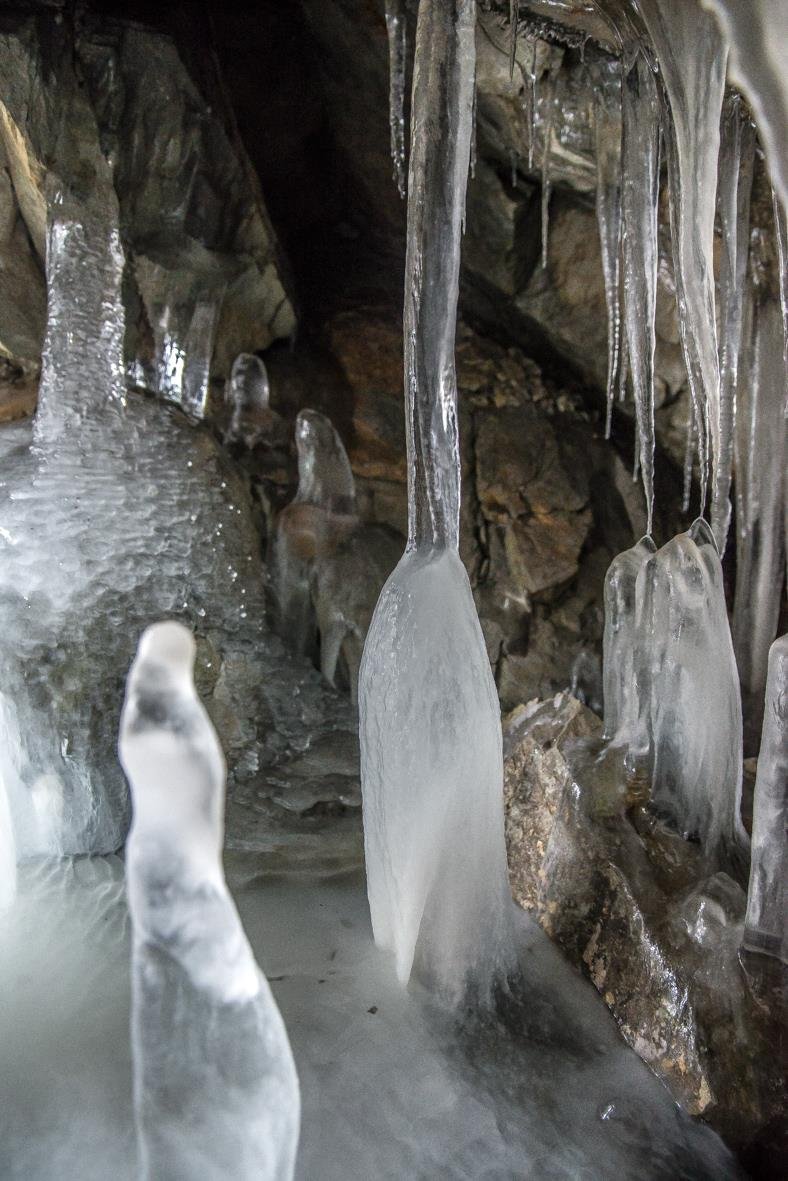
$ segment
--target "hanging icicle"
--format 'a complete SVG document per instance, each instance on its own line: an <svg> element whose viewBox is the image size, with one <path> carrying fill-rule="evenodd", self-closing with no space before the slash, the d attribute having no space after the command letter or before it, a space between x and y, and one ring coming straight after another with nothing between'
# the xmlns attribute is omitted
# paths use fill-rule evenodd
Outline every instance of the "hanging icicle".
<svg viewBox="0 0 788 1181"><path fill-rule="evenodd" d="M783 325L784 353L785 365L788 370L788 221L785 210L777 198L776 194L773 189L772 198L778 259L780 299Z"/></svg>
<svg viewBox="0 0 788 1181"><path fill-rule="evenodd" d="M407 39L407 23L406 0L385 0L385 14L389 51L389 109L391 148L394 178L397 184L400 197L404 199L406 194L405 145L405 117L404 113Z"/></svg>
<svg viewBox="0 0 788 1181"><path fill-rule="evenodd" d="M554 73L550 70L545 88L544 98L545 114L543 128L543 146L541 168L541 230L542 242L541 265L543 269L547 267L548 255L549 220L549 206L552 188L550 167L551 163L551 145L555 108L555 100L556 82Z"/></svg>
<svg viewBox="0 0 788 1181"><path fill-rule="evenodd" d="M514 76L514 72L517 50L517 30L519 14L519 9L518 0L510 0L510 13L509 17L510 29L509 66L510 81Z"/></svg>
<svg viewBox="0 0 788 1181"><path fill-rule="evenodd" d="M596 163L596 213L599 232L607 314L608 354L606 398L607 404L605 438L610 437L620 350L621 320L619 299L621 230L621 63L600 60L590 72L594 93L594 132Z"/></svg>
<svg viewBox="0 0 788 1181"><path fill-rule="evenodd" d="M647 533L652 531L654 460L654 375L656 298L658 263L658 218L660 111L655 78L646 58L639 53L622 84L622 219L624 278L624 307L629 359L636 408L637 446L647 508Z"/></svg>

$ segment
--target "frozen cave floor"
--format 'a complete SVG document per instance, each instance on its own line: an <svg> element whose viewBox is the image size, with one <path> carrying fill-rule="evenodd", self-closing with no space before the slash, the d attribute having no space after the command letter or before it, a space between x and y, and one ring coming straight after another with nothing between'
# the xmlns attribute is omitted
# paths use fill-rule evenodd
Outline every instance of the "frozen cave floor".
<svg viewBox="0 0 788 1181"><path fill-rule="evenodd" d="M302 857L288 870L282 851L274 855L227 852L226 873L257 958L268 977L288 1027L302 1085L303 1117L297 1176L322 1181L377 1178L558 1179L722 1179L742 1176L732 1156L714 1132L684 1115L663 1086L624 1043L602 1001L523 911L517 913L528 995L509 1026L455 1021L418 987L402 991L389 962L373 945L362 872L306 873ZM103 1181L135 1178L136 1153L132 1122L129 1027L129 926L123 891L123 860L115 856L29 863L21 868L18 903L0 922L0 1175L7 1181Z"/></svg>

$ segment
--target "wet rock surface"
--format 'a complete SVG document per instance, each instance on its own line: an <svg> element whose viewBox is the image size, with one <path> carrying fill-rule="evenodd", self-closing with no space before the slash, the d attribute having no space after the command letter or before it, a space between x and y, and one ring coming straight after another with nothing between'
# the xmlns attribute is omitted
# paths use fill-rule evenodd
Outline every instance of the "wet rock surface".
<svg viewBox="0 0 788 1181"><path fill-rule="evenodd" d="M667 828L646 806L647 784L624 773L620 755L604 751L599 720L567 693L521 707L510 714L504 724L506 829L513 895L594 984L618 1022L623 1036L669 1087L683 1107L708 1121L770 1177L779 1159L781 1121L786 1097L778 1053L783 1017L778 964L765 966L738 958L746 898L743 886L724 873L705 876L698 847Z"/></svg>

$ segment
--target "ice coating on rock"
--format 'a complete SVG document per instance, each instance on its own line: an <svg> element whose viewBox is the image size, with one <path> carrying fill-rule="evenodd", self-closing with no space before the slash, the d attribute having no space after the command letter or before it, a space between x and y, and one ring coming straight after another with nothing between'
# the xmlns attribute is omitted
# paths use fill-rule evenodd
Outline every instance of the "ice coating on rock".
<svg viewBox="0 0 788 1181"><path fill-rule="evenodd" d="M700 450L703 512L707 455L712 459L712 527L721 549L729 509L720 499L726 483L721 461L720 381L715 314L713 247L721 114L725 83L727 50L714 17L684 0L638 0L658 60L671 114L664 123L670 197L674 264L682 346L694 403L699 409L700 438L706 450Z"/></svg>
<svg viewBox="0 0 788 1181"><path fill-rule="evenodd" d="M483 1003L491 1001L495 981L512 969L511 908L503 830L502 753L498 699L467 575L458 554L460 469L454 353L461 228L469 157L475 53L475 0L420 0L414 72L404 316L409 535L405 554L384 587L365 643L359 685L362 790L368 891L376 943L393 952L398 978L405 984L414 970L452 1003L459 1003L471 992Z"/></svg>
<svg viewBox="0 0 788 1181"><path fill-rule="evenodd" d="M252 447L260 434L261 427L260 416L268 410L270 399L270 389L267 371L262 359L253 354L241 353L234 360L226 390L226 399L232 409L227 434L227 441L241 440Z"/></svg>
<svg viewBox="0 0 788 1181"><path fill-rule="evenodd" d="M638 655L642 643L636 606L636 587L638 577L644 565L657 549L651 537L645 536L629 549L617 555L611 563L605 576L604 595L603 680L605 737L617 745L635 748L644 744L644 737L637 734L639 717L638 704L647 688L637 680L644 675L643 662Z"/></svg>
<svg viewBox="0 0 788 1181"><path fill-rule="evenodd" d="M722 246L719 274L720 335L720 427L719 460L715 491L718 507L717 541L720 552L724 554L730 518L730 493L736 392L741 341L750 227L750 202L755 154L755 130L740 97L734 93L728 97L723 111L718 182L718 205L722 235Z"/></svg>
<svg viewBox="0 0 788 1181"><path fill-rule="evenodd" d="M717 18L729 47L730 59L729 70L731 81L742 88L752 107L773 180L784 210L788 211L788 87L785 64L788 59L788 24L783 0L700 0Z"/></svg>
<svg viewBox="0 0 788 1181"><path fill-rule="evenodd" d="M788 823L788 635L783 635L772 644L769 655L763 727L754 794L750 876L743 946L751 950L773 955L788 963L788 922L786 914L788 875L788 846L786 840L786 827Z"/></svg>
<svg viewBox="0 0 788 1181"><path fill-rule="evenodd" d="M606 301L608 345L606 438L610 436L611 422L619 360L621 321L619 296L621 239L621 119L621 63L600 60L590 72L594 87L594 134L596 165L596 211L599 233Z"/></svg>
<svg viewBox="0 0 788 1181"><path fill-rule="evenodd" d="M769 649L777 631L780 608L784 549L784 490L786 455L785 376L781 311L777 299L754 284L748 298L742 361L739 367L735 434L736 490L736 581L732 627L749 736L759 733Z"/></svg>
<svg viewBox="0 0 788 1181"><path fill-rule="evenodd" d="M404 199L406 194L405 144L405 117L404 113L407 46L407 13L405 0L385 0L385 15L389 54L389 99L390 147L394 173L400 197Z"/></svg>
<svg viewBox="0 0 788 1181"><path fill-rule="evenodd" d="M647 532L651 531L653 512L654 436L654 385L655 325L658 260L658 225L660 110L654 74L642 53L638 53L622 84L622 227L624 282L623 299L627 341L627 354L635 401L640 463L647 508Z"/></svg>
<svg viewBox="0 0 788 1181"><path fill-rule="evenodd" d="M676 536L646 562L637 578L638 611L642 611L644 646L637 658L644 660L653 803L666 811L683 835L698 837L709 862L722 864L740 861L747 842L740 815L742 772L742 722L740 690L725 601L721 562L709 525L699 518L688 532Z"/></svg>
<svg viewBox="0 0 788 1181"><path fill-rule="evenodd" d="M146 629L129 674L120 730L119 754L131 788L134 816L126 848L127 893L133 931L131 1028L135 1115L142 1177L152 1180L167 1177L285 1181L293 1176L300 1118L298 1081L285 1027L268 985L258 967L225 882L222 864L225 765L218 739L193 685L195 642L190 632L177 622L163 622Z"/></svg>

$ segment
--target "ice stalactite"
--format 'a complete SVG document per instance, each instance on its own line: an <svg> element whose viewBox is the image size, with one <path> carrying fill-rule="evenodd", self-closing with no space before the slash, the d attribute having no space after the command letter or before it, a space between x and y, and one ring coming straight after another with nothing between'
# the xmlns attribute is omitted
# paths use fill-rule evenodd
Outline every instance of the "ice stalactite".
<svg viewBox="0 0 788 1181"><path fill-rule="evenodd" d="M604 735L615 745L625 747L634 751L647 745L647 739L638 733L639 714L638 703L646 697L646 688L641 679L648 674L648 669L638 654L642 643L637 612L636 590L638 577L645 564L657 549L651 537L646 536L614 559L606 573L604 591L603 682L604 716Z"/></svg>
<svg viewBox="0 0 788 1181"><path fill-rule="evenodd" d="M742 773L742 716L739 683L727 613L720 559L710 526L699 517L689 531L672 539L645 563L638 576L636 609L640 616L641 644L636 650L635 685L645 685L645 699L640 702L643 717L647 719L653 803L665 811L684 835L698 837L710 864L740 866L748 842L740 817Z"/></svg>
<svg viewBox="0 0 788 1181"><path fill-rule="evenodd" d="M365 644L359 687L362 787L368 892L376 943L394 954L397 975L404 984L414 971L454 1004L472 992L481 1002L490 1001L495 980L512 969L511 908L503 830L502 747L498 699L467 575L459 556L460 464L454 352L462 219L468 165L475 53L475 0L420 0L414 73L404 314L409 530L406 552L384 587Z"/></svg>
<svg viewBox="0 0 788 1181"><path fill-rule="evenodd" d="M548 260L549 234L549 208L552 189L551 170L551 145L556 103L556 82L554 73L550 71L543 89L543 101L545 108L543 131L543 143L541 167L541 266L546 269Z"/></svg>
<svg viewBox="0 0 788 1181"><path fill-rule="evenodd" d="M157 347L156 388L161 396L180 405L192 417L201 418L205 416L208 401L210 372L215 336L225 290L223 286L204 297L176 300L163 306L155 332Z"/></svg>
<svg viewBox="0 0 788 1181"><path fill-rule="evenodd" d="M691 500L694 461L697 444L697 430L695 419L694 406L690 400L687 417L685 449L683 468L682 512L689 512Z"/></svg>
<svg viewBox="0 0 788 1181"><path fill-rule="evenodd" d="M718 506L716 537L721 554L725 551L730 517L730 493L736 392L741 341L750 229L750 204L755 154L755 130L739 95L731 94L723 110L718 181L718 204L722 236L722 248L719 272L720 365L719 458L715 494Z"/></svg>
<svg viewBox="0 0 788 1181"><path fill-rule="evenodd" d="M135 1116L142 1177L148 1181L168 1177L287 1181L293 1176L300 1121L299 1086L286 1029L265 977L259 969L223 877L222 856L224 821L225 764L219 741L193 685L195 643L190 631L176 622L155 623L143 635L128 678L118 749L132 792L133 820L126 848L127 892L133 932L131 1028Z"/></svg>
<svg viewBox="0 0 788 1181"><path fill-rule="evenodd" d="M713 250L721 114L725 83L727 50L714 17L683 0L638 0L657 57L668 101L669 115L663 122L668 168L675 275L682 346L692 394L698 413L702 495L701 512L705 510L706 470L711 460L712 527L721 549L730 508L721 495L730 482L721 454L720 380L715 313Z"/></svg>
<svg viewBox="0 0 788 1181"><path fill-rule="evenodd" d="M788 84L785 67L788 56L788 28L784 0L701 0L703 6L714 13L719 22L730 50L730 80L742 88L752 108L769 165L769 169L784 209L788 213Z"/></svg>
<svg viewBox="0 0 788 1181"><path fill-rule="evenodd" d="M788 215L773 190L773 211L777 249L777 260L779 271L779 284L784 340L784 357L787 371L788 369Z"/></svg>
<svg viewBox="0 0 788 1181"><path fill-rule="evenodd" d="M768 651L777 629L780 608L784 538L784 491L786 451L785 392L786 385L781 312L776 293L754 282L748 300L737 403L735 432L737 565L733 617L734 643L742 688L749 739L758 734L766 680Z"/></svg>
<svg viewBox="0 0 788 1181"><path fill-rule="evenodd" d="M385 0L385 14L389 54L389 100L390 146L395 178L400 197L404 199L406 195L405 117L406 62L407 58L407 17L406 0Z"/></svg>
<svg viewBox="0 0 788 1181"><path fill-rule="evenodd" d="M786 841L786 826L788 822L788 634L773 642L769 654L762 735L754 795L750 877L743 946L750 950L775 956L788 963L788 926L786 922L786 905L788 901L788 845Z"/></svg>
<svg viewBox="0 0 788 1181"><path fill-rule="evenodd" d="M298 458L299 485L295 498L281 513L277 523L272 552L272 578L277 611L277 629L290 645L302 654L312 654L316 646L316 623L311 599L310 580L314 562L329 552L356 527L358 521L353 474L343 443L329 419L317 411L306 409L298 413L295 433Z"/></svg>
<svg viewBox="0 0 788 1181"><path fill-rule="evenodd" d="M607 313L608 355L606 396L607 400L606 437L610 436L612 415L619 362L621 327L619 292L620 280L621 220L621 66L619 62L600 61L591 73L594 86L594 132L596 163L596 212L599 231Z"/></svg>
<svg viewBox="0 0 788 1181"><path fill-rule="evenodd" d="M510 79L513 79L517 52L517 38L519 15L519 5L518 0L510 0L509 22L510 28L509 67L509 73Z"/></svg>
<svg viewBox="0 0 788 1181"><path fill-rule="evenodd" d="M248 448L253 446L261 432L270 405L270 387L266 367L262 359L253 354L241 353L234 359L224 398L232 410L226 437L228 441L242 440Z"/></svg>
<svg viewBox="0 0 788 1181"><path fill-rule="evenodd" d="M635 402L640 461L647 511L647 532L651 532L653 513L654 444L654 377L656 297L658 266L658 217L660 142L660 106L653 71L642 53L638 53L622 84L622 192L623 296L628 356Z"/></svg>

